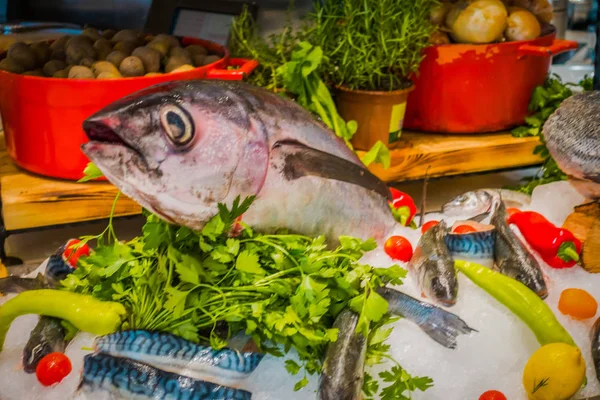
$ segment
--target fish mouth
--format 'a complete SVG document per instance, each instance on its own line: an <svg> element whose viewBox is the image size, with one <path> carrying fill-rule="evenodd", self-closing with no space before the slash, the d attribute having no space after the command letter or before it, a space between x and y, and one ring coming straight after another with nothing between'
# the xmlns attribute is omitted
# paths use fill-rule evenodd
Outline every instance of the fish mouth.
<svg viewBox="0 0 600 400"><path fill-rule="evenodd" d="M131 145L118 135L118 133L104 122L95 120L86 120L83 124L83 129L91 143L109 145L115 145L124 147L134 152L138 155L141 156L138 150Z"/></svg>

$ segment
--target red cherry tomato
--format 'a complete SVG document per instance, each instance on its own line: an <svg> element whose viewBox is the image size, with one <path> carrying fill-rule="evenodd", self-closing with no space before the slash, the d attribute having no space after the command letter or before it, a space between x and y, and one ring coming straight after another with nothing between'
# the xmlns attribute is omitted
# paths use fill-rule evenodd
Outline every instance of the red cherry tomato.
<svg viewBox="0 0 600 400"><path fill-rule="evenodd" d="M453 233L462 234L467 233L476 232L476 229L469 225L459 225L454 229Z"/></svg>
<svg viewBox="0 0 600 400"><path fill-rule="evenodd" d="M507 400L507 399L504 394L498 391L494 390L491 390L484 393L480 396L479 400Z"/></svg>
<svg viewBox="0 0 600 400"><path fill-rule="evenodd" d="M59 352L55 352L47 355L40 360L36 368L36 375L39 382L45 386L50 386L63 380L71 372L72 368L71 362L65 354Z"/></svg>
<svg viewBox="0 0 600 400"><path fill-rule="evenodd" d="M515 208L509 208L506 210L509 216L512 216L513 214L521 212L519 209Z"/></svg>
<svg viewBox="0 0 600 400"><path fill-rule="evenodd" d="M90 249L87 243L80 247L76 249L73 248L78 245L81 241L78 239L72 239L67 242L63 255L64 259L74 268L78 267L77 266L77 261L82 255L89 256L90 252Z"/></svg>
<svg viewBox="0 0 600 400"><path fill-rule="evenodd" d="M421 228L421 232L424 233L431 228L436 225L439 224L439 221L433 220L432 221L426 222Z"/></svg>
<svg viewBox="0 0 600 400"><path fill-rule="evenodd" d="M387 255L393 259L405 262L409 262L413 254L412 246L409 241L405 238L401 236L392 236L385 242L384 249Z"/></svg>
<svg viewBox="0 0 600 400"><path fill-rule="evenodd" d="M407 220L407 225L410 224L413 218L417 212L417 208L415 204L413 199L407 194L396 189L390 187L390 191L393 197L392 204L396 209L405 206L409 208L410 214L409 218Z"/></svg>

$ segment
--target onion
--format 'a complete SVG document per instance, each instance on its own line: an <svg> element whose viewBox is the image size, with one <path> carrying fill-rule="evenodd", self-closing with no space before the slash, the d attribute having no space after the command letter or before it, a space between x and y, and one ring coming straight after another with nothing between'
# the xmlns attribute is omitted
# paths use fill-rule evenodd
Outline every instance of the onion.
<svg viewBox="0 0 600 400"><path fill-rule="evenodd" d="M541 26L538 20L534 14L524 9L517 7L511 7L509 10L509 14L507 22L507 26L505 33L507 40L511 41L530 40L538 37L541 33Z"/></svg>
<svg viewBox="0 0 600 400"><path fill-rule="evenodd" d="M430 16L430 22L435 25L443 25L445 20L446 16L452 7L452 3L443 2L434 7L431 11Z"/></svg>
<svg viewBox="0 0 600 400"><path fill-rule="evenodd" d="M553 9L551 0L512 0L512 5L515 6L524 8L528 10L534 14L541 22L547 24L551 22L553 17Z"/></svg>
<svg viewBox="0 0 600 400"><path fill-rule="evenodd" d="M452 30L451 35L456 42L463 43L490 43L498 40L501 38L506 26L508 14L506 8L501 0L477 0L469 2L461 1L453 5L446 18L446 26Z"/></svg>

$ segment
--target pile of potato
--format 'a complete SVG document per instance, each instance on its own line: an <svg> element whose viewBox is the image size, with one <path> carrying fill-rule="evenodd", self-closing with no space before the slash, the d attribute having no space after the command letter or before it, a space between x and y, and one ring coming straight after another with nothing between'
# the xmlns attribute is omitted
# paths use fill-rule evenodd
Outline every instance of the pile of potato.
<svg viewBox="0 0 600 400"><path fill-rule="evenodd" d="M551 22L553 15L551 0L461 0L457 1L443 0L440 4L432 10L430 18L431 22L438 26L438 30L433 34L430 40L433 44L461 43L480 44L509 41L531 40L541 35L543 25Z"/></svg>
<svg viewBox="0 0 600 400"><path fill-rule="evenodd" d="M190 45L184 48L176 37L164 34L153 36L132 30L123 30L116 32L112 30L99 31L92 28L83 29L81 36L64 36L51 43L39 42L28 45L22 42L16 42L9 47L6 58L0 61L0 69L19 74L44 77L84 79L112 79L124 77L156 76L164 73L181 72L218 61L222 56L210 53L206 48L200 45Z"/></svg>

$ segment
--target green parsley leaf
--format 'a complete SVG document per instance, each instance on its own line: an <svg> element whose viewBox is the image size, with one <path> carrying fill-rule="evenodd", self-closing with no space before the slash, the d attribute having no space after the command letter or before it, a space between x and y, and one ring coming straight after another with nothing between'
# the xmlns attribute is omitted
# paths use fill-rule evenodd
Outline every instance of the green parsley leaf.
<svg viewBox="0 0 600 400"><path fill-rule="evenodd" d="M299 364L294 361L290 359L289 359L285 361L285 367L288 372L293 375L297 375L301 368L301 367Z"/></svg>
<svg viewBox="0 0 600 400"><path fill-rule="evenodd" d="M83 171L84 175L78 182L79 183L88 182L86 181L94 180L98 178L103 177L103 173L100 170L94 163L90 162L89 162Z"/></svg>
<svg viewBox="0 0 600 400"><path fill-rule="evenodd" d="M297 382L295 386L294 387L294 391L298 391L304 387L309 383L307 377L306 379L306 375L301 381Z"/></svg>
<svg viewBox="0 0 600 400"><path fill-rule="evenodd" d="M262 276L266 274L265 270L260 266L259 262L259 258L257 255L246 250L239 253L235 266L237 270L251 274Z"/></svg>

